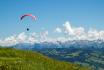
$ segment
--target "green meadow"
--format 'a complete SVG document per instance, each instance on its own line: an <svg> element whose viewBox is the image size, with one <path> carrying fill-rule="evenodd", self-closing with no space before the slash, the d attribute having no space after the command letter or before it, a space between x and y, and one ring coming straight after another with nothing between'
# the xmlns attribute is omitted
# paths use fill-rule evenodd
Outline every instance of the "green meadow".
<svg viewBox="0 0 104 70"><path fill-rule="evenodd" d="M81 65L70 63L71 62L58 61L47 57L42 55L42 54L36 52L28 51L18 50L10 48L0 48L0 70L90 70L90 68L79 66Z"/></svg>

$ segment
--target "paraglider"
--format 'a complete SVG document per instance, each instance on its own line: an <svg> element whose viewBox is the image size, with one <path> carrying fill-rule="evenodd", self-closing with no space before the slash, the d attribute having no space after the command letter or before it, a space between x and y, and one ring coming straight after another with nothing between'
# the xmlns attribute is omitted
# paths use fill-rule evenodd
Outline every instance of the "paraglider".
<svg viewBox="0 0 104 70"><path fill-rule="evenodd" d="M27 28L27 31L29 31L29 28Z"/></svg>
<svg viewBox="0 0 104 70"><path fill-rule="evenodd" d="M36 17L34 15L30 14L24 14L26 15L22 15L20 18L20 20L22 20L26 17L30 17L34 20L36 20ZM27 28L27 31L29 31L29 28Z"/></svg>

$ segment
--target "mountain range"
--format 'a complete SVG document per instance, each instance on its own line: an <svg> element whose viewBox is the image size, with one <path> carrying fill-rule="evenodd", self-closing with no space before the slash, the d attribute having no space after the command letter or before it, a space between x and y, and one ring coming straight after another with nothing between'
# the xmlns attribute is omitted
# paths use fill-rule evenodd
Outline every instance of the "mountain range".
<svg viewBox="0 0 104 70"><path fill-rule="evenodd" d="M95 40L91 41L87 40L74 40L72 41L67 41L63 42L59 41L51 42L44 41L46 42L41 42L32 44L28 43L21 43L11 46L11 47L19 49L30 50L36 49L49 48L94 48L99 49L97 48L101 49L104 48L104 41L102 40Z"/></svg>
<svg viewBox="0 0 104 70"><path fill-rule="evenodd" d="M104 66L103 68L104 64L104 41L102 40L92 40L94 41L86 40L74 40L70 41L66 41L64 42L58 41L50 42L44 41L46 42L34 43L35 44L25 43L17 44L13 46L10 47L13 48L25 50L30 50L38 52L43 54L44 55L49 57L55 59L62 61L64 61L71 62L76 64L76 63L81 65L82 66L87 66L92 68L92 70L104 70Z"/></svg>

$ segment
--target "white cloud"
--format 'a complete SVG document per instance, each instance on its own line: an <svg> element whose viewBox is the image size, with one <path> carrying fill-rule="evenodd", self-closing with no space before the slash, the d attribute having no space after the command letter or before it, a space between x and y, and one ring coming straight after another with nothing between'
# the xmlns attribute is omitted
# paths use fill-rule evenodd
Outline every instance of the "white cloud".
<svg viewBox="0 0 104 70"><path fill-rule="evenodd" d="M74 32L70 24L71 23L67 21L64 25L63 23L64 28L64 32L67 34L72 35L74 34Z"/></svg>
<svg viewBox="0 0 104 70"><path fill-rule="evenodd" d="M28 39L28 43L29 43L33 44L37 41L34 37L30 36Z"/></svg>
<svg viewBox="0 0 104 70"><path fill-rule="evenodd" d="M6 38L0 42L0 45L6 46L13 45L17 43L17 39L16 41L15 36L11 36Z"/></svg>
<svg viewBox="0 0 104 70"><path fill-rule="evenodd" d="M13 35L2 40L0 40L0 45L3 46L9 46L14 45L20 43L29 43L34 44L36 42L42 42L46 41L50 42L54 41L52 42L57 41L61 41L61 42L69 40L93 40L100 39L104 40L104 30L99 30L99 31L96 29L90 29L85 31L85 28L83 27L75 27L71 26L71 25L67 20L67 23L66 21L64 25L63 23L63 28L56 27L58 28L54 29L56 30L54 31L62 34L58 34L57 38L55 38L49 37L49 33L46 29L46 31L42 31L42 32L38 34L34 32L29 34L27 34L24 32L21 33L17 35Z"/></svg>
<svg viewBox="0 0 104 70"><path fill-rule="evenodd" d="M27 35L23 32L18 35L8 37L3 40L0 40L0 45L3 46L10 46L20 43L31 43L32 44L36 42L37 41L35 37L35 35L36 34L32 33L29 35Z"/></svg>
<svg viewBox="0 0 104 70"><path fill-rule="evenodd" d="M74 33L74 34L79 35L81 35L85 33L85 29L82 27L77 27L79 28L75 28L73 29Z"/></svg>
<svg viewBox="0 0 104 70"><path fill-rule="evenodd" d="M24 32L22 33L21 33L17 36L17 40L19 43L23 43L26 42L27 36Z"/></svg>
<svg viewBox="0 0 104 70"><path fill-rule="evenodd" d="M84 27L72 27L71 24L67 21L64 25L63 23L64 30L63 34L64 33L68 36L67 39L74 40L72 39L79 40L95 40L100 39L104 40L104 30L99 31L95 29L90 29L87 31L86 32Z"/></svg>
<svg viewBox="0 0 104 70"><path fill-rule="evenodd" d="M40 41L46 41L47 39L48 33L47 29L46 31L44 31L40 33Z"/></svg>
<svg viewBox="0 0 104 70"><path fill-rule="evenodd" d="M60 33L63 31L58 27L55 29L55 32Z"/></svg>
<svg viewBox="0 0 104 70"><path fill-rule="evenodd" d="M64 32L67 34L72 35L81 35L85 33L85 29L82 27L72 27L70 23L67 21L64 25L63 23L64 28Z"/></svg>
<svg viewBox="0 0 104 70"><path fill-rule="evenodd" d="M100 31L99 33L99 37L100 39L104 39L104 31Z"/></svg>

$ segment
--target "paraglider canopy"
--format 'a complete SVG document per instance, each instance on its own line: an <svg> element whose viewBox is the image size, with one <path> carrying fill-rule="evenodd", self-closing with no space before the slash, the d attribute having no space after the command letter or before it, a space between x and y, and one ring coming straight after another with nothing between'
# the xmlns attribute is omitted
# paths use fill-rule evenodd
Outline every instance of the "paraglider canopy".
<svg viewBox="0 0 104 70"><path fill-rule="evenodd" d="M26 17L30 17L35 20L36 20L36 17L34 15L30 14L24 14L26 15L22 15L20 18L20 20L22 20ZM29 31L29 28L27 28L27 31Z"/></svg>
<svg viewBox="0 0 104 70"><path fill-rule="evenodd" d="M22 20L26 17L30 17L35 20L36 20L36 17L34 15L30 14L24 14L26 15L22 15L20 19Z"/></svg>

